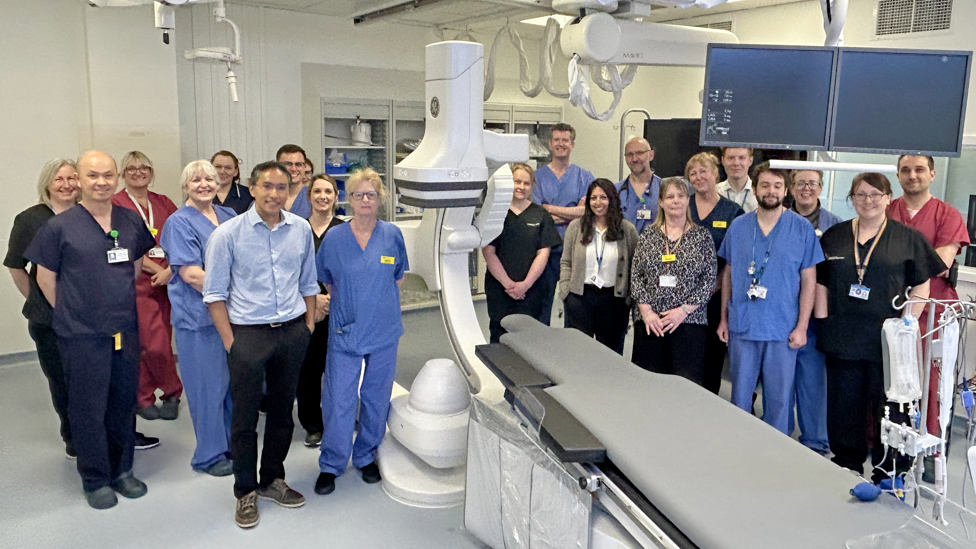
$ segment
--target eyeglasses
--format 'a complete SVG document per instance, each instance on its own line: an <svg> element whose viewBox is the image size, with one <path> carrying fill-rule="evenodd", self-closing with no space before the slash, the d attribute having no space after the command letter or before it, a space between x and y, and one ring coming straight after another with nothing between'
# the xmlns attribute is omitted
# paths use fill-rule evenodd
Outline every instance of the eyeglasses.
<svg viewBox="0 0 976 549"><path fill-rule="evenodd" d="M860 193L860 192L853 195L854 200L858 202L864 202L870 199L871 202L880 202L881 198L887 196L885 193Z"/></svg>
<svg viewBox="0 0 976 549"><path fill-rule="evenodd" d="M73 175L66 178L59 176L52 181L62 185L68 183L73 185L78 183L79 179L77 175Z"/></svg>
<svg viewBox="0 0 976 549"><path fill-rule="evenodd" d="M811 180L807 180L805 181L796 181L794 186L798 189L819 187L821 186L820 182Z"/></svg>
<svg viewBox="0 0 976 549"><path fill-rule="evenodd" d="M143 165L141 166L129 166L123 171L128 174L133 174L138 172L145 173L150 173L152 170L152 166Z"/></svg>
<svg viewBox="0 0 976 549"><path fill-rule="evenodd" d="M284 161L280 163L284 165L288 168L292 168L293 167L299 169L300 169L304 168L305 164L304 162L292 162Z"/></svg>
<svg viewBox="0 0 976 549"><path fill-rule="evenodd" d="M638 151L633 151L625 153L624 157L629 158L636 158L650 151L650 149L646 149L648 150Z"/></svg>
<svg viewBox="0 0 976 549"><path fill-rule="evenodd" d="M371 201L375 201L378 196L378 192L374 191L369 191L365 192L360 191L351 193L352 199L356 201L361 201L368 198Z"/></svg>

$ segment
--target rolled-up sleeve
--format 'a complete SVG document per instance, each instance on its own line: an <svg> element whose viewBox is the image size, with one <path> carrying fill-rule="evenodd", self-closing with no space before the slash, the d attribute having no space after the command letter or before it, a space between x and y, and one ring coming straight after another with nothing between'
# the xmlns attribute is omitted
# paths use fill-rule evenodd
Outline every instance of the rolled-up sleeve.
<svg viewBox="0 0 976 549"><path fill-rule="evenodd" d="M231 276L231 271L233 264L233 248L232 235L221 225L212 234L207 245L205 259L206 268L203 289L203 302L212 303L220 301L227 301L229 295Z"/></svg>
<svg viewBox="0 0 976 549"><path fill-rule="evenodd" d="M299 291L303 297L318 295L320 291L317 281L316 257L311 229L306 225L304 229L305 242L303 246L305 250L303 255L299 280Z"/></svg>

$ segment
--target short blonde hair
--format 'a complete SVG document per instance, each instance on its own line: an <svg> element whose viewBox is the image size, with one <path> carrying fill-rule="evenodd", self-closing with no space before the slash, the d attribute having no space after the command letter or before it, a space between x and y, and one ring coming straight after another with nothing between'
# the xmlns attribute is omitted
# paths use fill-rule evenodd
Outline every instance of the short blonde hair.
<svg viewBox="0 0 976 549"><path fill-rule="evenodd" d="M672 187L676 187L687 196L690 198L690 194L687 183L680 177L674 176L665 178L660 182L659 197L656 218L651 228L655 230L660 230L665 221L665 213L663 207L663 203L668 191ZM686 224L693 223L690 211L690 201L686 212Z"/></svg>
<svg viewBox="0 0 976 549"><path fill-rule="evenodd" d="M339 199L338 194L338 187L334 178L324 173L316 174L311 178L306 191L310 202L312 197L312 192L316 182L322 180L326 181L331 184L335 195L335 197L332 203L331 208L332 214L334 215L338 207L338 203Z"/></svg>
<svg viewBox="0 0 976 549"><path fill-rule="evenodd" d="M215 181L219 181L217 172L209 160L201 159L188 163L183 170L181 176L181 188L184 194L188 194L188 184L197 173L203 173L212 177Z"/></svg>
<svg viewBox="0 0 976 549"><path fill-rule="evenodd" d="M708 168L716 174L719 174L719 160L713 153L707 152L701 152L694 155L687 161L684 174L686 179L690 179L690 172L693 165L699 165Z"/></svg>
<svg viewBox="0 0 976 549"><path fill-rule="evenodd" d="M533 187L536 182L535 178L534 171L528 164L524 163L515 163L511 165L511 171L514 175L515 170L522 170L526 172L529 176L530 182Z"/></svg>
<svg viewBox="0 0 976 549"><path fill-rule="evenodd" d="M42 168L39 174L37 184L38 194L40 202L45 204L51 206L49 186L54 180L59 170L66 165L77 171L76 162L72 159L57 157L47 162Z"/></svg>
<svg viewBox="0 0 976 549"><path fill-rule="evenodd" d="M152 169L151 172L150 184L154 182L155 172L152 162L143 152L135 150L127 153L123 156L120 166L119 171L121 177L124 181L125 177L124 175L127 167L132 163L137 160L143 164L148 166Z"/></svg>
<svg viewBox="0 0 976 549"><path fill-rule="evenodd" d="M385 204L388 197L388 192L381 178L377 172L371 168L362 168L354 172L346 181L346 189L347 195L350 199L352 194L362 183L368 183L372 185L377 193L380 204Z"/></svg>

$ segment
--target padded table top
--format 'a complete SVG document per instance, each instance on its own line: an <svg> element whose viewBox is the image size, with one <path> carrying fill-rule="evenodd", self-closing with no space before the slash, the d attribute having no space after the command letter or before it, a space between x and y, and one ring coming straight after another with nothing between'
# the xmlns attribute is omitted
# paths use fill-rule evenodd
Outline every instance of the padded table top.
<svg viewBox="0 0 976 549"><path fill-rule="evenodd" d="M657 509L701 549L844 549L848 540L898 529L912 518L914 508L886 495L869 504L855 500L848 492L862 480L766 424L684 378L647 372L576 330L550 328L525 315L511 315L501 322L508 333L500 341L556 384L543 389L568 411L606 447L607 456Z"/></svg>

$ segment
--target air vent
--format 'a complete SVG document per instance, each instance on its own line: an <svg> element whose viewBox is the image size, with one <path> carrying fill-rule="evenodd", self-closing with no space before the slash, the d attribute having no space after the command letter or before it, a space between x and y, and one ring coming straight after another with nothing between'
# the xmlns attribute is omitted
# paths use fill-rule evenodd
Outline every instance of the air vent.
<svg viewBox="0 0 976 549"><path fill-rule="evenodd" d="M952 0L879 0L878 4L875 36L881 36L943 30L949 29L951 22Z"/></svg>
<svg viewBox="0 0 976 549"><path fill-rule="evenodd" d="M731 20L727 21L723 21L700 25L696 25L696 27L701 28L715 29L727 31L732 33L732 21Z"/></svg>

